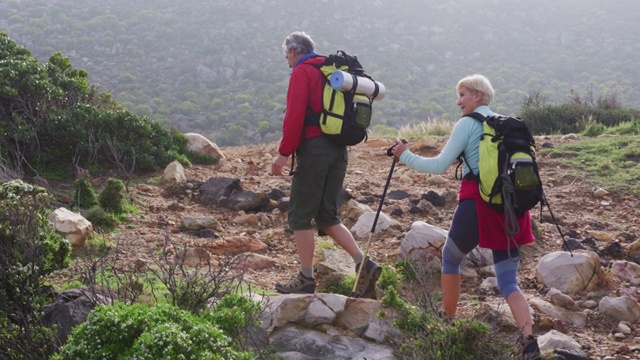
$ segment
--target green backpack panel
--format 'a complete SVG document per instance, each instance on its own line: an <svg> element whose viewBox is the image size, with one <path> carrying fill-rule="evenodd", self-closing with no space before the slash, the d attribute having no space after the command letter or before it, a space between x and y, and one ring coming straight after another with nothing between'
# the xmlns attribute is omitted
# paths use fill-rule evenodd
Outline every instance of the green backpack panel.
<svg viewBox="0 0 640 360"><path fill-rule="evenodd" d="M339 70L371 79L365 72L355 56L351 56L342 51L338 51L337 53L326 57L325 64L319 68L326 80L323 91L323 112L310 114L305 120L306 125L319 125L324 135L337 144L348 146L356 145L367 138L367 129L370 125L372 114L372 105L373 99L367 96L349 91L344 91L331 87L330 78L334 71Z"/></svg>

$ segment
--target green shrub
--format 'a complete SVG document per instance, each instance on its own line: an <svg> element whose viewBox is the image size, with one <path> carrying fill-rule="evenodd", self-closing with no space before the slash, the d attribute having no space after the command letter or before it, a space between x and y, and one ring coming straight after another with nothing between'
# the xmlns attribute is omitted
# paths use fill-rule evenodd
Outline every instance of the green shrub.
<svg viewBox="0 0 640 360"><path fill-rule="evenodd" d="M414 264L415 261L409 258L407 259L399 259L396 264L396 266L400 270L398 270L401 275L404 279L412 280L416 279L417 275Z"/></svg>
<svg viewBox="0 0 640 360"><path fill-rule="evenodd" d="M84 70L74 69L69 58L60 53L54 53L44 65L25 48L10 40L6 33L0 31L0 57L3 61L0 67L0 87L7 98L0 105L0 113L7 114L0 123L0 149L7 150L11 154L2 154L2 158L10 168L42 175L48 178L68 178L70 173L66 170L73 164L92 171L96 174L104 174L112 171L139 172L155 171L169 163L176 157L171 154L186 154L186 137L174 129L170 129L144 116L138 116L114 101L110 94L100 92L88 82L89 74Z"/></svg>
<svg viewBox="0 0 640 360"><path fill-rule="evenodd" d="M377 284L377 290L384 293L389 288L396 287L400 279L399 274L389 267L382 267L382 273ZM335 294L340 294L346 296L353 296L353 290L356 274L346 276L338 283L328 287L325 291Z"/></svg>
<svg viewBox="0 0 640 360"><path fill-rule="evenodd" d="M512 358L513 347L495 338L490 329L490 325L477 319L444 319L437 313L433 311L426 311L422 308L402 303L395 308L400 310L400 316L394 321L394 325L402 332L403 340L399 352L401 358L418 359L440 359L445 360L508 359ZM399 298L394 298L395 303L400 303ZM389 298L385 303L390 303Z"/></svg>
<svg viewBox="0 0 640 360"><path fill-rule="evenodd" d="M188 151L187 156L190 162L194 164L211 165L217 164L218 163L218 159L208 155L196 153L192 151Z"/></svg>
<svg viewBox="0 0 640 360"><path fill-rule="evenodd" d="M355 274L351 274L353 275L348 275L342 278L340 282L327 287L326 292L348 296L352 296L353 292L353 287L355 280Z"/></svg>
<svg viewBox="0 0 640 360"><path fill-rule="evenodd" d="M85 178L81 178L76 181L75 188L74 197L74 201L76 205L79 209L88 209L92 207L98 203L97 199L97 195L89 179Z"/></svg>
<svg viewBox="0 0 640 360"><path fill-rule="evenodd" d="M414 280L399 282L396 287L390 285L385 291L381 301L384 306L395 310L397 315L394 321L394 326L399 329L401 334L397 342L401 344L396 353L399 358L408 359L468 360L483 359L513 359L514 347L496 337L491 325L476 318L462 319L448 318L440 314L439 294L430 283L432 273L427 269L412 266L410 262L402 262L400 272L409 271L417 276ZM405 301L402 297L410 299Z"/></svg>
<svg viewBox="0 0 640 360"><path fill-rule="evenodd" d="M609 130L611 133L619 135L640 135L640 120L624 122L615 127Z"/></svg>
<svg viewBox="0 0 640 360"><path fill-rule="evenodd" d="M195 268L186 267L181 261L170 261L164 251L161 255L163 259L161 268L150 268L150 281L161 283L163 291L153 294L157 301L166 301L175 306L193 313L199 313L216 304L225 294L238 292L243 282L244 273L233 270L243 261L243 257L229 255L218 258L218 264L209 263L200 265Z"/></svg>
<svg viewBox="0 0 640 360"><path fill-rule="evenodd" d="M192 164L191 160L188 158L190 157L185 154L182 154L174 152L172 152L171 155L184 167L190 167Z"/></svg>
<svg viewBox="0 0 640 360"><path fill-rule="evenodd" d="M55 270L66 267L69 263L70 243L56 232L53 226L47 219L51 197L43 188L25 183L20 180L14 180L0 185L0 250L4 256L0 258L6 266L0 269L7 269L14 265L36 264L38 273L45 275Z"/></svg>
<svg viewBox="0 0 640 360"><path fill-rule="evenodd" d="M99 197L99 201L100 207L106 211L111 213L118 214L122 213L124 208L125 202L125 197L123 192L125 187L122 181L118 179L110 178L107 182L104 190L100 193Z"/></svg>
<svg viewBox="0 0 640 360"><path fill-rule="evenodd" d="M102 359L108 360L133 359L189 359L236 360L253 359L252 354L233 349L229 337L214 323L203 316L197 316L168 304L159 304L151 307L139 304L128 306L118 302L112 306L98 306L89 315L86 321L73 329L69 342L50 358L51 360Z"/></svg>
<svg viewBox="0 0 640 360"><path fill-rule="evenodd" d="M53 271L68 266L69 262L70 246L69 242L58 234L46 217L49 212L50 197L43 188L27 184L19 180L0 184L0 358L17 359L46 358L54 347L53 332L43 327L41 316L43 306L52 301L53 297L48 288L43 282L43 277Z"/></svg>
<svg viewBox="0 0 640 360"><path fill-rule="evenodd" d="M242 347L242 332L245 327L258 327L260 324L258 320L260 315L263 310L261 304L247 297L233 293L224 296L216 305L214 312L208 312L202 315L209 319L228 335Z"/></svg>
<svg viewBox="0 0 640 360"><path fill-rule="evenodd" d="M103 209L99 207L93 207L83 213L83 217L91 223L93 228L95 231L110 232L114 230L120 222L116 216L112 213L108 212Z"/></svg>
<svg viewBox="0 0 640 360"><path fill-rule="evenodd" d="M400 311L401 313L405 311L405 308L410 305L399 297L398 293L395 288L391 287L385 291L381 301L384 306Z"/></svg>
<svg viewBox="0 0 640 360"><path fill-rule="evenodd" d="M544 99L535 96L531 96L524 102L522 110L518 115L525 120L534 134L576 133L588 130L585 128L598 124L605 127L613 127L623 123L637 121L640 119L640 110L618 108L610 105L616 101L599 101L594 105L580 101L575 100L567 104L551 105L545 103ZM603 128L596 127L588 131L599 131Z"/></svg>
<svg viewBox="0 0 640 360"><path fill-rule="evenodd" d="M395 271L394 267L383 267L382 273L377 284L378 289L384 292L385 291L390 288L396 288L401 278L399 273Z"/></svg>
<svg viewBox="0 0 640 360"><path fill-rule="evenodd" d="M596 137L600 135L604 134L607 129L605 125L597 123L593 123L595 124L591 124L587 125L582 134L585 136L592 137Z"/></svg>

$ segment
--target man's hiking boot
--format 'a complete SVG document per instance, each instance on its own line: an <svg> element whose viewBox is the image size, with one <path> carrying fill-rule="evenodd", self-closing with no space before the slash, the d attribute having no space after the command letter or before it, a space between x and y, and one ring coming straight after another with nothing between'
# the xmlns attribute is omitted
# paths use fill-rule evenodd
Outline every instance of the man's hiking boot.
<svg viewBox="0 0 640 360"><path fill-rule="evenodd" d="M357 280L357 284L355 292L352 297L361 298L365 298L376 299L376 284L382 272L382 268L374 262L367 257L362 261L365 263L365 267L363 268L359 278ZM361 263L356 265L356 276L357 276Z"/></svg>
<svg viewBox="0 0 640 360"><path fill-rule="evenodd" d="M528 335L520 338L520 344L522 349L523 359L526 360L540 360L542 359L540 350L537 342L537 338L533 335Z"/></svg>
<svg viewBox="0 0 640 360"><path fill-rule="evenodd" d="M293 278L286 284L278 283L275 284L276 291L283 294L313 294L316 286L314 278L310 278L305 276L300 272L298 272L297 276Z"/></svg>

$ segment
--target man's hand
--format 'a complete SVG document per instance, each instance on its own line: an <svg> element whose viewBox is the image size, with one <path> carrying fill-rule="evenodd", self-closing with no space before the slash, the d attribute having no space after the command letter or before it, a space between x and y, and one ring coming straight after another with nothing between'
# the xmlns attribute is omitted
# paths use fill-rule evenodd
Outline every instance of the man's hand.
<svg viewBox="0 0 640 360"><path fill-rule="evenodd" d="M280 176L283 175L283 169L286 164L288 161L288 156L279 155L272 163L271 172L274 175Z"/></svg>

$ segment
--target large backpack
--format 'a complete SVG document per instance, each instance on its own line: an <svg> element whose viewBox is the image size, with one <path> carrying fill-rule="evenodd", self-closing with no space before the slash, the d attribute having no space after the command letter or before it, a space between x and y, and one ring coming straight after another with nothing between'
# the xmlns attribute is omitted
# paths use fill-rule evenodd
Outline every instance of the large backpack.
<svg viewBox="0 0 640 360"><path fill-rule="evenodd" d="M483 127L483 134L479 144L479 173L472 176L478 181L481 197L495 209L512 213L522 213L533 208L538 204L545 205L546 203L536 160L535 141L531 132L523 120L519 118L500 115L485 117L477 112L467 115L481 122Z"/></svg>
<svg viewBox="0 0 640 360"><path fill-rule="evenodd" d="M323 91L323 107L321 113L311 113L305 120L305 125L316 125L320 127L324 135L336 144L348 146L356 145L367 138L367 130L371 121L373 99L377 96L377 91L371 96L355 93L356 86L350 91L335 89L331 86L331 76L337 69L356 76L374 80L363 69L356 56L349 55L340 49L335 54L330 55L325 58L324 65L317 67L322 73L325 79L325 83Z"/></svg>
<svg viewBox="0 0 640 360"><path fill-rule="evenodd" d="M482 123L483 133L479 145L479 174L470 173L470 177L477 181L482 199L500 212L504 212L507 241L511 241L520 231L516 216L534 208L537 204L541 205L540 209L542 214L542 207L546 206L567 250L573 255L564 235L557 222L544 193L536 160L535 141L531 132L523 120L517 117L495 115L486 117L481 114L475 112L467 115ZM464 160L464 153L459 157Z"/></svg>

